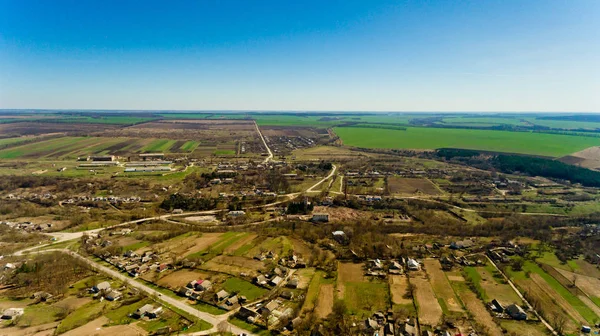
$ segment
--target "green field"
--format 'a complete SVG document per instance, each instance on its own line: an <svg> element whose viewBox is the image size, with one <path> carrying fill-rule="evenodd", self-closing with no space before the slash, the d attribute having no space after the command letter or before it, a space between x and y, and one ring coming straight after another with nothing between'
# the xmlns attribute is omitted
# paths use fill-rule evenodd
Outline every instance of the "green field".
<svg viewBox="0 0 600 336"><path fill-rule="evenodd" d="M510 117L462 117L458 117L453 117L443 118L440 124L447 125L463 126L482 127L498 126L503 125L526 126L519 117L512 118Z"/></svg>
<svg viewBox="0 0 600 336"><path fill-rule="evenodd" d="M246 296L248 301L253 301L261 297L267 293L267 290L256 286L247 281L236 278L228 278L223 284L223 289L229 292L236 292L240 295Z"/></svg>
<svg viewBox="0 0 600 336"><path fill-rule="evenodd" d="M409 127L405 130L376 129L368 128L336 127L335 131L346 145L367 148L414 149L458 148L549 156L554 157L560 157L593 146L600 146L600 138L527 132L494 131L465 129L425 128Z"/></svg>
<svg viewBox="0 0 600 336"><path fill-rule="evenodd" d="M384 114L378 115L344 115L326 114L317 116L313 115L304 116L293 114L265 114L253 113L249 114L237 113L170 113L166 114L160 114L161 117L168 119L240 119L255 120L259 126L283 126L306 127L331 127L344 124L349 122L370 123L401 124L408 125L410 119L417 117L423 117L418 115L388 115Z"/></svg>

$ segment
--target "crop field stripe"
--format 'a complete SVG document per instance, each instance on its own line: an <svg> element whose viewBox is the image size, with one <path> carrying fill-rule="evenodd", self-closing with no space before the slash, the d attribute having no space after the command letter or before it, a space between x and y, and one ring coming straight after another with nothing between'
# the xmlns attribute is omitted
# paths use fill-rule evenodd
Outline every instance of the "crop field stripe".
<svg viewBox="0 0 600 336"><path fill-rule="evenodd" d="M545 281L560 295L575 309L590 323L593 323L599 317L586 305L579 298L574 295L557 280L540 268L537 264L529 261L525 263L524 269L537 274Z"/></svg>
<svg viewBox="0 0 600 336"><path fill-rule="evenodd" d="M337 127L333 129L346 145L358 147L377 148L429 149L446 148L457 148L538 155L557 157L562 156L594 146L600 145L600 138L580 136L541 133L479 130L467 129L409 127L405 130L397 130L347 127Z"/></svg>

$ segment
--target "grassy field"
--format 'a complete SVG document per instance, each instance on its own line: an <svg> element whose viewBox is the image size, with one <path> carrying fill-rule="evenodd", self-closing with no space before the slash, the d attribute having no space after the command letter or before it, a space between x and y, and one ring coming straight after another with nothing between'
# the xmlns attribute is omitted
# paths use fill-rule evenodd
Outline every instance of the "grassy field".
<svg viewBox="0 0 600 336"><path fill-rule="evenodd" d="M335 131L346 145L358 147L375 148L419 149L458 148L539 155L555 157L563 156L593 146L600 145L600 138L526 132L493 131L462 129L421 128L409 127L404 131L398 130L363 128L337 127Z"/></svg>
<svg viewBox="0 0 600 336"><path fill-rule="evenodd" d="M229 292L236 292L240 295L246 296L248 301L253 301L261 297L267 293L266 289L258 287L244 280L237 278L228 278L223 284L223 289Z"/></svg>

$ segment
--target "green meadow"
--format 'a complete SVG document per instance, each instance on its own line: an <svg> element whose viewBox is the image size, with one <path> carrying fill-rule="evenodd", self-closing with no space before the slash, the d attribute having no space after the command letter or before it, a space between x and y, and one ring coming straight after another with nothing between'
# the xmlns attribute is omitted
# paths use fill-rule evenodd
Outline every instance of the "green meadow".
<svg viewBox="0 0 600 336"><path fill-rule="evenodd" d="M442 148L456 148L537 155L553 157L560 157L593 146L600 146L600 138L590 137L527 132L494 131L486 130L438 128L429 128L409 127L405 130L343 127L338 127L334 129L345 145L367 148L407 149L419 149L424 150Z"/></svg>

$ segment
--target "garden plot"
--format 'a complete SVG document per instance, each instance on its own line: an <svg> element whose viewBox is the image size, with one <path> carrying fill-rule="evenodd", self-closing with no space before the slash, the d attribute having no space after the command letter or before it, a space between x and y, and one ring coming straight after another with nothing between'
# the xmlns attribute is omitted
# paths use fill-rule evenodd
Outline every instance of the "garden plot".
<svg viewBox="0 0 600 336"><path fill-rule="evenodd" d="M459 303L449 282L441 268L440 262L436 259L428 259L423 262L426 270L429 275L431 284L438 299L443 301L447 309L452 312L462 312L464 311Z"/></svg>
<svg viewBox="0 0 600 336"><path fill-rule="evenodd" d="M426 276L425 272L420 271L411 273L410 282L415 288L415 293L414 293L420 324L434 326L440 324L443 312L435 295L432 287Z"/></svg>

